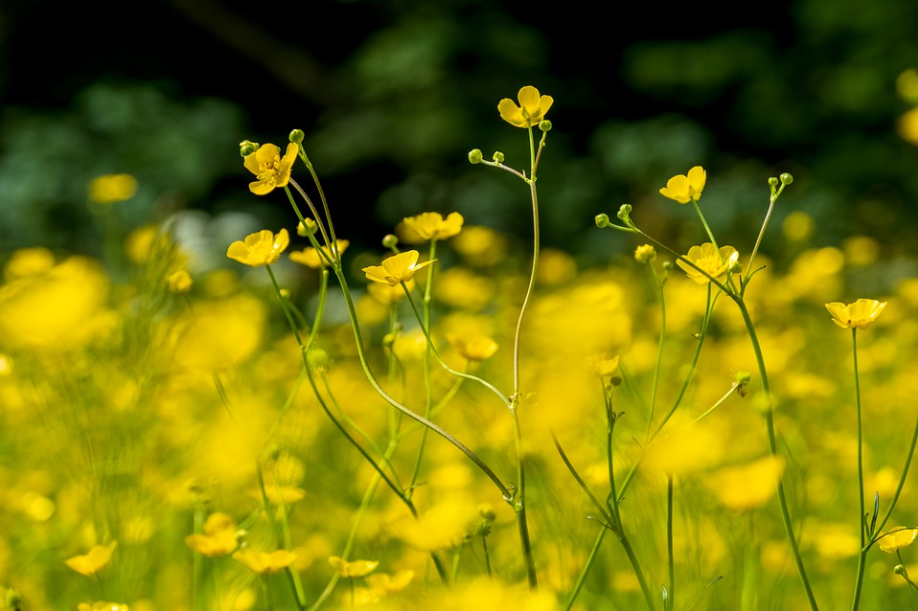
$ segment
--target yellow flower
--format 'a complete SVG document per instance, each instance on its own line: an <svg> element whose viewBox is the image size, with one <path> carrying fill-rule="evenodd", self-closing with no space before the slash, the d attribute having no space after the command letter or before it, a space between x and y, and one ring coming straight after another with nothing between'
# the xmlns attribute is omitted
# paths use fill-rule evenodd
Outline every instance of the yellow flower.
<svg viewBox="0 0 918 611"><path fill-rule="evenodd" d="M87 576L93 576L107 566L116 547L118 542L113 542L106 546L96 545L85 555L79 555L68 559L64 562L68 567L81 574Z"/></svg>
<svg viewBox="0 0 918 611"><path fill-rule="evenodd" d="M711 242L698 246L693 246L685 257L709 275L719 280L737 263L739 255L735 248L731 246L724 246L717 250ZM700 284L709 283L709 278L694 268L685 263L681 260L677 260L677 264L682 268L691 279Z"/></svg>
<svg viewBox="0 0 918 611"><path fill-rule="evenodd" d="M244 565L255 573L260 575L277 573L292 565L298 556L287 550L279 550L269 553L248 550L246 551L239 551L233 554L233 558Z"/></svg>
<svg viewBox="0 0 918 611"><path fill-rule="evenodd" d="M434 262L428 261L418 265L417 261L420 254L416 251L412 250L395 255L384 260L381 266L370 266L362 269L369 280L394 286L412 279L415 273L422 268Z"/></svg>
<svg viewBox="0 0 918 611"><path fill-rule="evenodd" d="M637 262L646 264L656 259L657 254L653 246L649 244L643 244L645 245L638 246L634 255Z"/></svg>
<svg viewBox="0 0 918 611"><path fill-rule="evenodd" d="M884 535L878 539L879 546L882 551L889 553L895 553L899 550L908 546L918 538L918 529L912 528L911 529L899 526L895 528L891 532Z"/></svg>
<svg viewBox="0 0 918 611"><path fill-rule="evenodd" d="M519 107L511 99L503 98L497 106L502 119L515 126L525 128L537 125L541 122L553 103L553 97L542 94L533 86L525 86L518 91Z"/></svg>
<svg viewBox="0 0 918 611"><path fill-rule="evenodd" d="M244 160L245 167L257 177L257 181L249 183L249 190L256 195L265 195L277 188L284 187L289 183L292 166L298 154L298 145L294 143L288 143L285 154L281 159L279 150L276 145L268 143L261 146L257 151L246 156Z"/></svg>
<svg viewBox="0 0 918 611"><path fill-rule="evenodd" d="M869 324L873 322L886 307L887 303L868 299L859 299L855 302L847 305L837 302L825 304L825 306L833 318L833 322L841 328L854 328L865 329Z"/></svg>
<svg viewBox="0 0 918 611"><path fill-rule="evenodd" d="M79 611L129 611L129 606L121 604L101 601L99 601L92 603L79 603L77 609Z"/></svg>
<svg viewBox="0 0 918 611"><path fill-rule="evenodd" d="M610 377L616 374L619 368L620 356L615 356L611 358L605 358L605 355L597 354L587 358L587 364L592 373L602 378Z"/></svg>
<svg viewBox="0 0 918 611"><path fill-rule="evenodd" d="M430 240L440 240L449 238L459 234L463 226L464 218L457 212L450 213L445 220L440 213L428 212L412 217L408 217L403 220L404 226L403 239L409 243L418 243Z"/></svg>
<svg viewBox="0 0 918 611"><path fill-rule="evenodd" d="M374 571L378 567L379 561L356 560L351 563L337 556L333 556L328 559L329 563L340 576L347 578L354 578L365 577Z"/></svg>
<svg viewBox="0 0 918 611"><path fill-rule="evenodd" d="M103 204L109 204L116 203L127 200L133 197L136 193L138 186L137 180L131 174L111 174L98 177L90 182L89 187L89 197L92 201Z"/></svg>
<svg viewBox="0 0 918 611"><path fill-rule="evenodd" d="M168 282L169 290L174 293L184 293L190 290L193 283L189 273L185 270L180 270L168 276Z"/></svg>
<svg viewBox="0 0 918 611"><path fill-rule="evenodd" d="M312 247L308 247L301 251L295 251L290 253L289 258L293 261L314 269L319 269L326 264L326 259L322 257L316 249ZM344 251L349 247L349 240L337 240L334 249L329 249L327 246L321 246L322 250L333 260L337 260ZM331 252L334 250L336 253Z"/></svg>
<svg viewBox="0 0 918 611"><path fill-rule="evenodd" d="M484 336L480 336L464 338L453 335L449 335L448 340L460 355L469 360L474 361L480 361L490 358L498 350L499 346L492 338Z"/></svg>
<svg viewBox="0 0 918 611"><path fill-rule="evenodd" d="M667 182L667 186L659 191L661 194L668 198L683 204L699 200L706 182L706 172L701 166L695 166L688 173L688 175L678 175L673 177Z"/></svg>
<svg viewBox="0 0 918 611"><path fill-rule="evenodd" d="M372 592L380 596L384 596L390 594L400 592L408 586L414 577L414 572L410 570L400 570L394 577L384 573L379 573L367 576L366 580Z"/></svg>
<svg viewBox="0 0 918 611"><path fill-rule="evenodd" d="M391 286L387 284L373 283L367 286L367 290L371 297L382 304L389 305L400 301L405 298L406 294L400 285ZM415 280L410 280L405 283L409 291L413 290L415 286Z"/></svg>
<svg viewBox="0 0 918 611"><path fill-rule="evenodd" d="M268 265L275 263L289 244L289 235L286 229L281 229L276 236L270 230L264 230L248 235L244 241L233 242L228 249L227 257L253 267Z"/></svg>
<svg viewBox="0 0 918 611"><path fill-rule="evenodd" d="M784 460L779 457L766 456L753 462L738 466L720 469L707 477L706 484L722 504L731 509L739 511L751 510L765 505L775 493L777 484L783 473L785 465Z"/></svg>
<svg viewBox="0 0 918 611"><path fill-rule="evenodd" d="M236 525L230 515L221 512L217 512L210 515L203 526L204 534L193 534L186 537L185 542L188 547L197 552L209 557L225 556L237 548Z"/></svg>

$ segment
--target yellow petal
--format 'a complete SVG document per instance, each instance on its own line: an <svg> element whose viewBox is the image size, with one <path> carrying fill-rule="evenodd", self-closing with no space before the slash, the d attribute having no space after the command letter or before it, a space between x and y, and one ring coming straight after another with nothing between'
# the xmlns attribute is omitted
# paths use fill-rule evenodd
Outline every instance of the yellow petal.
<svg viewBox="0 0 918 611"><path fill-rule="evenodd" d="M530 112L538 109L540 100L540 95L539 90L532 86L523 86L518 93L518 99L523 109Z"/></svg>
<svg viewBox="0 0 918 611"><path fill-rule="evenodd" d="M498 104L498 108L501 118L511 124L518 127L526 127L527 125L526 120L523 118L522 111L513 101L507 98L503 98Z"/></svg>

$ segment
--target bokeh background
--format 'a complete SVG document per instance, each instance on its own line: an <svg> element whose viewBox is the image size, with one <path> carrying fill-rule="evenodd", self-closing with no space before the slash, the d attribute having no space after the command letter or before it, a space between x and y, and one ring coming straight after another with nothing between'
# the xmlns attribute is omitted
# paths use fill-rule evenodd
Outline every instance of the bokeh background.
<svg viewBox="0 0 918 611"><path fill-rule="evenodd" d="M577 5L536 12L528 2L472 0L279 3L268 8L240 0L204 0L128 4L112 1L12 0L0 7L0 252L40 244L76 253L101 254L101 228L87 205L87 182L101 174L127 172L139 178L139 195L116 211L122 232L181 213L179 239L196 252L197 271L228 264L221 252L244 231L291 224L281 195L273 208L249 193L237 145L242 139L283 144L292 127L306 130L306 147L322 176L344 236L369 249L404 216L425 210L460 211L469 222L524 236L529 232L528 203L509 176L467 164L467 150L504 151L511 166L526 165L525 138L498 118L496 103L527 83L554 97L552 134L540 181L546 245L575 251L584 263L601 262L634 246L592 230L593 215L632 202L640 223L673 239L680 210L656 193L667 178L701 164L709 171L706 212L716 232L745 244L767 205L766 177L788 170L798 179L776 213L780 223L792 209L805 212L814 222L796 226L796 237L819 247L859 235L875 237L888 274L908 274L918 212L918 119L906 115L918 102L918 40L918 4L899 0L804 0L753 3L740 12L712 11L688 2L663 9L654 3L630 3L609 20ZM765 252L781 263L775 247L786 241L777 230L766 239ZM665 208L668 221L657 229L652 219Z"/></svg>

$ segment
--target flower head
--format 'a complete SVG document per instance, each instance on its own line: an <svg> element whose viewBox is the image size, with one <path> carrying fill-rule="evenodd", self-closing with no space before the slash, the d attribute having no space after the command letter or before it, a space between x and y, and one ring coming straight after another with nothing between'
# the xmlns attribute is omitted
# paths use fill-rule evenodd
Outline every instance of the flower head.
<svg viewBox="0 0 918 611"><path fill-rule="evenodd" d="M194 551L209 557L225 556L237 548L236 526L232 517L225 513L215 512L208 517L203 528L205 534L193 534L186 537L186 545Z"/></svg>
<svg viewBox="0 0 918 611"><path fill-rule="evenodd" d="M319 269L325 265L326 259L322 257L316 249L312 247L308 247L301 251L295 251L290 253L289 257L293 261L314 269ZM334 261L346 250L349 245L349 240L337 240L334 249L330 249L326 246L321 246L322 249L329 258Z"/></svg>
<svg viewBox="0 0 918 611"><path fill-rule="evenodd" d="M511 99L503 98L497 106L502 119L515 126L525 128L537 125L541 122L553 103L553 97L542 94L533 86L523 86L518 93L519 107Z"/></svg>
<svg viewBox="0 0 918 611"><path fill-rule="evenodd" d="M601 378L611 377L618 373L620 361L620 356L616 355L611 358L607 358L605 354L596 354L587 357L586 362L588 367L593 374Z"/></svg>
<svg viewBox="0 0 918 611"><path fill-rule="evenodd" d="M189 291L193 283L193 282L187 270L179 270L168 276L167 281L170 291L174 293L184 293Z"/></svg>
<svg viewBox="0 0 918 611"><path fill-rule="evenodd" d="M90 549L88 554L75 556L66 560L65 564L75 571L83 575L88 576L94 575L107 566L115 549L117 546L117 542L112 542L106 546L97 545Z"/></svg>
<svg viewBox="0 0 918 611"><path fill-rule="evenodd" d="M89 197L92 201L103 204L111 204L121 202L130 199L135 195L138 188L138 182L131 174L111 174L101 176L94 179L89 183Z"/></svg>
<svg viewBox="0 0 918 611"><path fill-rule="evenodd" d="M246 156L244 160L245 168L257 176L257 181L249 183L249 190L256 195L265 195L277 188L286 186L289 182L292 166L298 154L298 145L294 143L288 143L284 157L280 158L280 150L276 145L268 143L263 145L256 151Z"/></svg>
<svg viewBox="0 0 918 611"><path fill-rule="evenodd" d="M228 249L227 257L253 267L268 265L275 263L289 244L289 235L286 229L281 229L276 236L270 230L264 230L248 235L244 241L233 242Z"/></svg>
<svg viewBox="0 0 918 611"><path fill-rule="evenodd" d="M653 246L649 244L644 244L636 248L634 256L637 262L644 264L649 263L656 259L657 254Z"/></svg>
<svg viewBox="0 0 918 611"><path fill-rule="evenodd" d="M719 280L737 263L739 255L736 249L731 246L723 246L718 250L711 242L698 246L693 246L685 257L710 276ZM677 264L682 268L691 279L700 284L709 283L709 278L691 266L680 260L676 260Z"/></svg>
<svg viewBox="0 0 918 611"><path fill-rule="evenodd" d="M104 601L96 601L98 602L88 603L84 602L77 605L77 611L129 611L129 607L122 604Z"/></svg>
<svg viewBox="0 0 918 611"><path fill-rule="evenodd" d="M897 527L897 528L882 536L878 539L878 543L881 550L888 553L895 553L899 550L908 546L918 538L918 529L913 528Z"/></svg>
<svg viewBox="0 0 918 611"><path fill-rule="evenodd" d="M837 302L825 304L825 306L833 318L833 322L841 328L856 328L863 329L873 322L885 308L888 303L867 299L859 299L855 302L847 305Z"/></svg>
<svg viewBox="0 0 918 611"><path fill-rule="evenodd" d="M484 336L466 337L461 337L450 335L448 340L460 355L470 361L480 361L490 358L498 350L499 346L492 338Z"/></svg>
<svg viewBox="0 0 918 611"><path fill-rule="evenodd" d="M365 577L374 571L380 562L376 561L358 560L349 562L337 556L333 556L328 559L329 563L342 577L349 578L354 578Z"/></svg>
<svg viewBox="0 0 918 611"><path fill-rule="evenodd" d="M695 166L688 173L688 175L677 175L668 180L666 187L660 190L661 194L668 198L683 204L688 203L691 201L697 202L700 198L706 181L706 172L701 166Z"/></svg>
<svg viewBox="0 0 918 611"><path fill-rule="evenodd" d="M434 212L430 212L407 218L403 220L407 235L402 236L405 241L411 243L418 243L430 240L441 240L455 236L461 231L464 220L460 214L455 212L451 213L444 219L441 214Z"/></svg>
<svg viewBox="0 0 918 611"><path fill-rule="evenodd" d="M260 552L251 550L243 551L238 551L233 554L233 558L244 565L255 573L261 575L277 573L283 570L294 563L297 557L296 553L281 549L270 553Z"/></svg>
<svg viewBox="0 0 918 611"><path fill-rule="evenodd" d="M394 286L412 279L415 273L422 268L434 262L428 261L418 265L417 261L420 254L416 251L412 250L395 255L384 260L381 266L370 266L362 269L369 280Z"/></svg>

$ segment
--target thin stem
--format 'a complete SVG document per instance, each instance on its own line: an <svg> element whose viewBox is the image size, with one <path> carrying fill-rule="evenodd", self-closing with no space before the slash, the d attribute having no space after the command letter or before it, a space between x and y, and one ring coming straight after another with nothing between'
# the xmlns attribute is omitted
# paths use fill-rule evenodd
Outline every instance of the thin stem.
<svg viewBox="0 0 918 611"><path fill-rule="evenodd" d="M317 174L303 147L301 143L298 146L300 155L312 177L315 184L321 200L329 226L329 230L334 243L337 240L327 200Z"/></svg>
<svg viewBox="0 0 918 611"><path fill-rule="evenodd" d="M857 354L857 330L855 326L852 330L853 357L856 392L857 434L857 464L859 505L860 511L858 519L858 524L860 535L860 549L854 593L851 610L857 611L861 596L867 551L866 546L865 501L864 492L863 457L862 415Z"/></svg>
<svg viewBox="0 0 918 611"><path fill-rule="evenodd" d="M486 567L486 571L489 577L493 577L491 562L487 542L487 535L482 533L481 538L484 557Z"/></svg>
<svg viewBox="0 0 918 611"><path fill-rule="evenodd" d="M767 211L761 228L748 263L747 270L743 277L743 291L745 287L753 271L753 264L771 217L778 195L780 195L780 190L777 193L771 196L769 206ZM782 183L781 190L783 190L784 186Z"/></svg>
<svg viewBox="0 0 918 611"><path fill-rule="evenodd" d="M431 239L430 246L429 261L435 262L428 265L428 275L422 303L423 317L423 327L428 330L431 328L430 307L436 257L436 239ZM432 344L429 340L426 344L425 356L423 363L423 373L425 388L425 418L430 420L433 403L433 392L431 378L430 360ZM422 431L422 435L414 468L407 493L412 495L419 476L429 430L426 428Z"/></svg>
<svg viewBox="0 0 918 611"><path fill-rule="evenodd" d="M674 476L670 472L667 477L667 546L669 577L669 586L666 607L670 610L675 609L675 575L674 560L673 537L673 492Z"/></svg>
<svg viewBox="0 0 918 611"><path fill-rule="evenodd" d="M660 301L661 317L661 325L658 343L658 352L655 366L648 420L647 440L649 443L654 414L661 366L663 355L666 324L666 316L665 297L663 287L663 283L657 274L652 262L648 262L647 265L654 279L658 292L658 296Z"/></svg>
<svg viewBox="0 0 918 611"><path fill-rule="evenodd" d="M570 611L580 593L587 576L595 560L607 531L606 527L602 527L599 533L583 568L565 607L563 611Z"/></svg>
<svg viewBox="0 0 918 611"><path fill-rule="evenodd" d="M692 199L692 204L704 227L709 238L715 249L715 250L719 252L719 248L716 240L696 200Z"/></svg>
<svg viewBox="0 0 918 611"><path fill-rule="evenodd" d="M460 546L455 549L454 553L452 570L451 579L451 583L455 584L457 580L460 568L461 554L462 547Z"/></svg>

